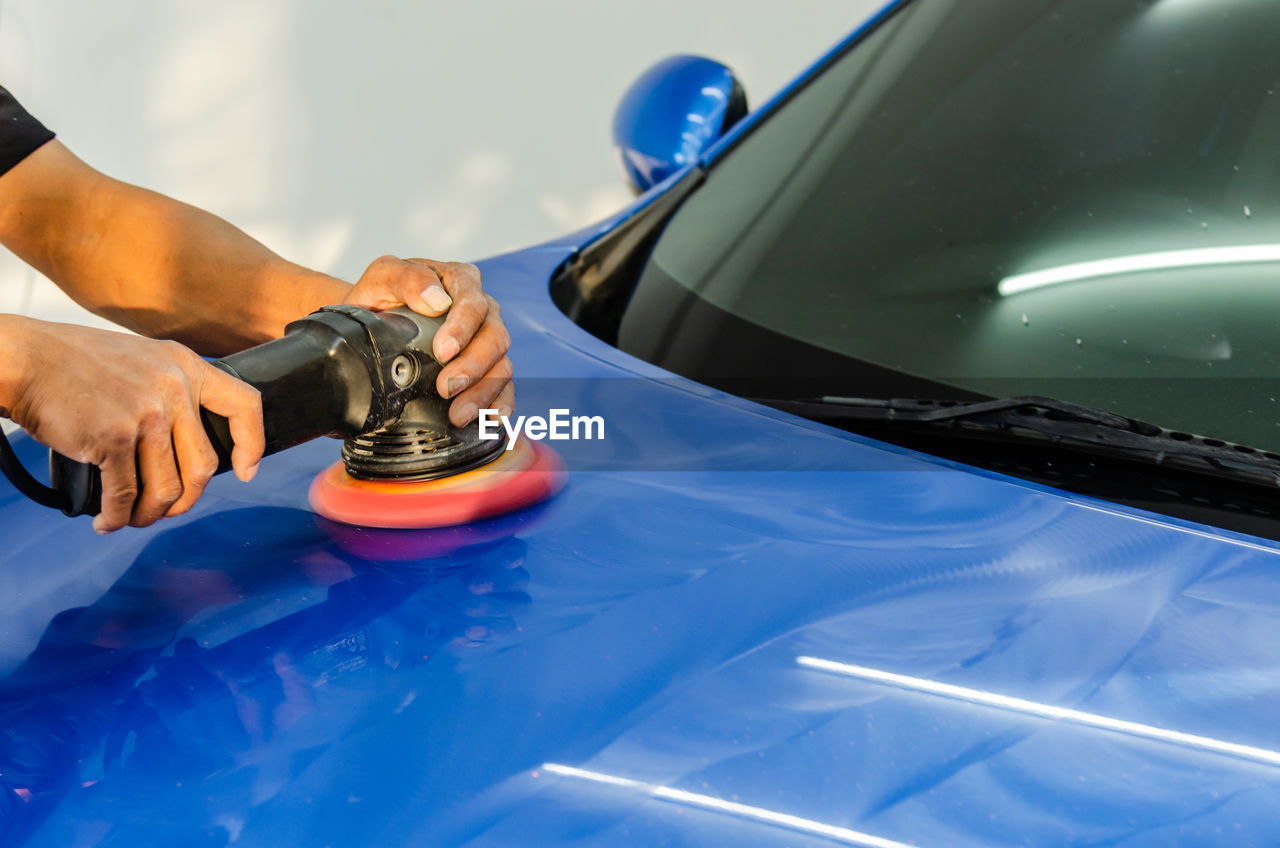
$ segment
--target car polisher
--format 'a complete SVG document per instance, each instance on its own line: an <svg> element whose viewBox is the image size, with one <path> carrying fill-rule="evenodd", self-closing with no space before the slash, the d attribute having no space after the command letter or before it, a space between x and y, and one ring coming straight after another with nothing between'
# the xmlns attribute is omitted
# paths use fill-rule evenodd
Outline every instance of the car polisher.
<svg viewBox="0 0 1280 848"><path fill-rule="evenodd" d="M564 483L563 463L550 448L521 444L507 451L505 438L481 439L476 421L459 429L448 420L448 402L434 388L441 366L432 353L432 341L444 319L420 315L405 308L376 312L353 306L328 306L287 326L282 337L211 363L261 392L267 456L321 436L343 439L341 460L317 475L308 493L312 507L325 518L358 526L386 528L430 528L461 524L510 512L553 495ZM7 443L0 445L0 465L21 492L70 516L100 513L101 481L99 469L50 451L50 487L37 482L19 465ZM233 444L226 419L201 409L203 424L219 460L217 474L229 470Z"/></svg>

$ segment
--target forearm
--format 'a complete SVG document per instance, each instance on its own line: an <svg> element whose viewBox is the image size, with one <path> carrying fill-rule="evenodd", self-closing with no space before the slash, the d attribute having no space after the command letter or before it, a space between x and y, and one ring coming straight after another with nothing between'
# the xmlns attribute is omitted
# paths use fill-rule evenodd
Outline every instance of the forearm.
<svg viewBox="0 0 1280 848"><path fill-rule="evenodd" d="M349 287L345 283L290 263L227 222L211 214L163 196L116 182L88 229L96 234L92 240L65 240L62 250L54 253L53 277L73 298L95 312L150 337L175 339L206 355L222 355L279 336L286 323L328 303L340 302Z"/></svg>
<svg viewBox="0 0 1280 848"><path fill-rule="evenodd" d="M379 311L404 305L424 315L447 315L433 342L433 353L444 366L435 380L438 393L453 400L449 416L458 427L474 419L478 409L493 403L509 410L512 405L510 340L494 300L483 292L479 271L473 265L384 256L371 263L355 286L289 263L225 221L180 202L112 180L93 170L53 139L0 176L0 242L49 276L75 299L92 310L150 337L176 340L205 355L223 355L281 335L287 323L327 304L345 303Z"/></svg>
<svg viewBox="0 0 1280 848"><path fill-rule="evenodd" d="M221 218L172 199L110 179L87 167L54 141L14 171L33 166L20 190L20 209L0 210L0 237L26 261L38 268L85 308L147 336L177 340L207 355L222 355L278 336L287 322L328 303L341 302L349 287L346 283L290 263Z"/></svg>

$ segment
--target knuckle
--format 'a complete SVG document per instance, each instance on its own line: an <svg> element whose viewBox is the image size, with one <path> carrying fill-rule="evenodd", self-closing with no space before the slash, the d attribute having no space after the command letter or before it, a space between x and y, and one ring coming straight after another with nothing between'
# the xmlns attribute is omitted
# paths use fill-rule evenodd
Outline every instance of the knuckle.
<svg viewBox="0 0 1280 848"><path fill-rule="evenodd" d="M217 375L220 392L225 392L225 396L246 412L261 411L262 397L260 390L248 383L218 370Z"/></svg>
<svg viewBox="0 0 1280 848"><path fill-rule="evenodd" d="M504 356L493 368L492 376L496 379L504 381L508 381L514 376L513 365L511 361L508 357Z"/></svg>
<svg viewBox="0 0 1280 848"><path fill-rule="evenodd" d="M190 482L202 488L216 472L218 467L218 459L216 453L210 448L206 448L194 462L189 474Z"/></svg>
<svg viewBox="0 0 1280 848"><path fill-rule="evenodd" d="M194 489L202 489L206 486L217 471L217 461L200 461L190 468L185 478L186 485Z"/></svg>
<svg viewBox="0 0 1280 848"><path fill-rule="evenodd" d="M469 327L473 334L479 331L488 321L488 306L482 299L471 294L463 293L456 297L454 311L459 313L465 325Z"/></svg>
<svg viewBox="0 0 1280 848"><path fill-rule="evenodd" d="M160 429L168 422L165 408L155 401L148 401L139 409L138 418L141 430L148 432Z"/></svg>
<svg viewBox="0 0 1280 848"><path fill-rule="evenodd" d="M167 480L162 483L149 487L151 498L163 505L166 508L176 502L181 496L183 492L183 488L180 482L176 480Z"/></svg>
<svg viewBox="0 0 1280 848"><path fill-rule="evenodd" d="M503 410L503 414L509 415L513 412L515 405L515 394L513 385L509 383L499 394L496 402L499 408Z"/></svg>
<svg viewBox="0 0 1280 848"><path fill-rule="evenodd" d="M136 430L123 426L109 428L102 436L102 443L105 449L105 454L110 455L128 453L132 454L137 438Z"/></svg>
<svg viewBox="0 0 1280 848"><path fill-rule="evenodd" d="M203 456L194 462L186 471L184 479L188 486L197 489L203 489L218 470L218 462L216 456L210 452L207 456Z"/></svg>
<svg viewBox="0 0 1280 848"><path fill-rule="evenodd" d="M246 408L246 411L256 416L261 417L262 411L262 397L260 391L254 387L244 383L245 389L243 396L243 402Z"/></svg>
<svg viewBox="0 0 1280 848"><path fill-rule="evenodd" d="M136 482L120 483L113 488L106 496L108 501L113 504L123 506L128 506L134 503L138 494L138 487Z"/></svg>
<svg viewBox="0 0 1280 848"><path fill-rule="evenodd" d="M486 293L484 296L488 305L488 312L496 321L501 313L501 306L497 299Z"/></svg>

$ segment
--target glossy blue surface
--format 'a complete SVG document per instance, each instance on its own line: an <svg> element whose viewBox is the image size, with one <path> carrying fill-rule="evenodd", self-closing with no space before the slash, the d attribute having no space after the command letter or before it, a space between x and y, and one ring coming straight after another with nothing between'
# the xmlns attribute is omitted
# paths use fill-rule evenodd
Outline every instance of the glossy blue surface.
<svg viewBox="0 0 1280 848"><path fill-rule="evenodd" d="M732 71L724 65L706 58L682 55L668 58L649 68L629 88L616 110L613 121L613 141L620 164L630 184L639 192L647 191L673 174L694 163L720 138L726 129L726 119L736 83Z"/></svg>
<svg viewBox="0 0 1280 848"><path fill-rule="evenodd" d="M1279 765L1280 547L975 471L839 432L678 380L587 335L558 313L546 293L549 274L595 230L480 265L511 329L524 413L552 400L607 419L606 442L566 453L575 469L564 492L546 505L492 522L441 532L367 531L327 524L305 508L309 480L338 456L336 442L311 443L266 460L251 485L221 476L189 516L104 538L0 486L0 525L8 544L0 585L0 846L670 846L1275 844ZM30 465L44 452L24 438L16 446Z"/></svg>
<svg viewBox="0 0 1280 848"><path fill-rule="evenodd" d="M570 326L548 301L543 281L567 251L554 246L485 263L482 271L510 317L522 374L634 379L666 404L627 409L625 393L584 393L569 403L607 418L615 449L661 434L670 453L668 469L575 471L563 495L533 512L442 534L337 529L305 510L306 483L336 456L336 443L313 443L268 459L252 485L220 477L190 516L107 538L4 492L0 517L12 545L3 574L3 845L788 845L857 844L858 834L923 845L1063 844L1069 840L1156 845L1267 842L1275 837L1276 730L1280 556L1273 545L1228 537L914 456L670 379ZM813 657L982 690L1265 750L1244 755L1002 709L807 667L798 658ZM865 470L724 471L707 459L706 433L778 453L773 467Z"/></svg>

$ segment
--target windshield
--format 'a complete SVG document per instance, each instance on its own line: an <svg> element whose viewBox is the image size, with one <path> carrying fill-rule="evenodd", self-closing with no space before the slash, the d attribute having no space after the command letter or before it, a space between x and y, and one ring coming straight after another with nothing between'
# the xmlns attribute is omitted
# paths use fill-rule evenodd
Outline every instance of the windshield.
<svg viewBox="0 0 1280 848"><path fill-rule="evenodd" d="M857 395L923 394L918 377L936 394L1043 395L1099 407L1168 427L1280 451L1280 63L1280 4L1273 0L915 0L896 12L741 141L673 216L642 273L618 333L620 347L712 385L770 376L777 397L787 385Z"/></svg>

